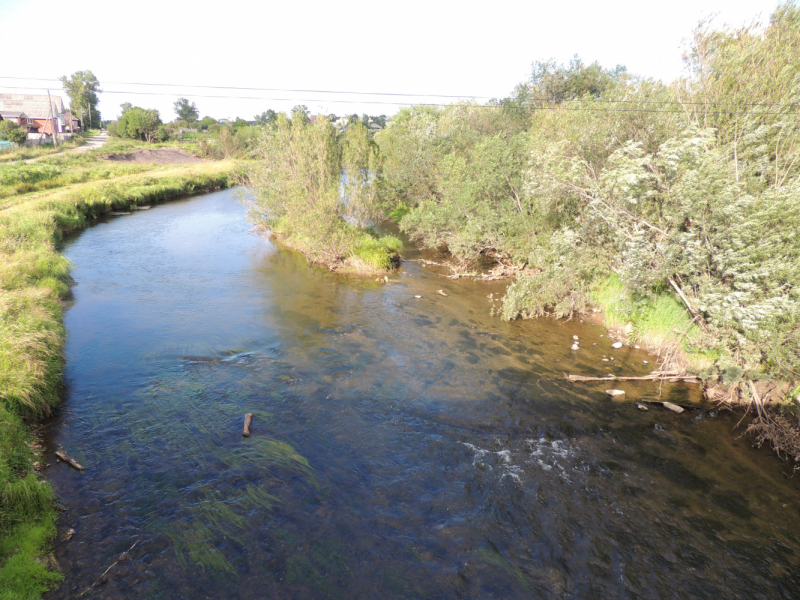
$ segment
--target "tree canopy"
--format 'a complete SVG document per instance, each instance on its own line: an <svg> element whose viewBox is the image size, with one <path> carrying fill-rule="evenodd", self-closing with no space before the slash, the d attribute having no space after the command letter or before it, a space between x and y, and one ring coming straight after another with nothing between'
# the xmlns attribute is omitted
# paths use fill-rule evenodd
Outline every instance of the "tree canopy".
<svg viewBox="0 0 800 600"><path fill-rule="evenodd" d="M91 71L77 71L69 77L63 75L60 79L64 90L70 99L70 106L74 115L82 117L84 128L88 124L89 128L101 124L101 116L96 107L99 101L98 94L102 92L98 80Z"/></svg>
<svg viewBox="0 0 800 600"><path fill-rule="evenodd" d="M199 117L199 112L194 102L190 103L188 99L184 98L179 98L173 105L176 114L179 120L184 120L190 123L196 122Z"/></svg>
<svg viewBox="0 0 800 600"><path fill-rule="evenodd" d="M150 142L162 141L166 136L166 132L163 127L158 111L154 109L145 109L137 107L132 107L124 111L122 116L118 119L115 130L117 135L120 137Z"/></svg>

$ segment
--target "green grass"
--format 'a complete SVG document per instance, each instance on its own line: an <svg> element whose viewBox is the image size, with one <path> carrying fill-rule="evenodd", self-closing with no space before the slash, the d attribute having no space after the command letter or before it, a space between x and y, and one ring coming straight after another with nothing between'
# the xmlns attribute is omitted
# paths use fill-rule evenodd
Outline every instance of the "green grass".
<svg viewBox="0 0 800 600"><path fill-rule="evenodd" d="M178 148L180 148L194 154L199 148L199 142L205 137L200 137L180 140L174 139L170 139L164 142L151 143L128 139L114 137L110 137L101 150L105 154L128 152L139 149Z"/></svg>
<svg viewBox="0 0 800 600"><path fill-rule="evenodd" d="M359 267L361 263L371 269L378 271L390 270L393 266L393 258L397 256L403 249L403 242L394 236L375 237L369 233L363 233L353 245L352 250L354 261Z"/></svg>
<svg viewBox="0 0 800 600"><path fill-rule="evenodd" d="M8 163L16 161L42 157L59 153L66 149L74 148L83 144L85 139L78 136L64 142L60 142L57 148L51 143L38 146L24 146L14 150L7 152L0 153L0 164Z"/></svg>
<svg viewBox="0 0 800 600"><path fill-rule="evenodd" d="M132 206L165 200L193 192L227 186L235 162L212 162L189 165L107 167L99 181L83 181L101 173L95 156L63 156L43 164L18 166L0 165L0 189L24 181L33 185L55 181L53 189L14 196L16 202L0 204L0 375L0 600L36 598L62 578L37 558L44 555L56 531L52 489L31 468L37 456L29 425L37 418L50 414L61 398L64 336L62 303L69 295L69 263L57 249L64 232L89 225L93 219L114 210L125 210Z"/></svg>
<svg viewBox="0 0 800 600"><path fill-rule="evenodd" d="M713 363L715 356L699 348L702 331L697 325L693 324L686 308L674 294L662 291L651 297L633 297L618 276L612 275L595 283L591 291L592 302L603 311L606 326L613 328L621 328L629 334L631 342L639 343L651 350L658 351L678 344L682 353L682 359L690 370L699 371Z"/></svg>

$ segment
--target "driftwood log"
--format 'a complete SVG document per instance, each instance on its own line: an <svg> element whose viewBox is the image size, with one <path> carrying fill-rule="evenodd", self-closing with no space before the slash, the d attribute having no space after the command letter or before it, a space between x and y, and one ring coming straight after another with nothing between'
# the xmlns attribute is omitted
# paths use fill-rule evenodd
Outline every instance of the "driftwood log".
<svg viewBox="0 0 800 600"><path fill-rule="evenodd" d="M84 467L61 451L56 451L55 453L57 457L66 463L73 468L77 470L83 471Z"/></svg>
<svg viewBox="0 0 800 600"><path fill-rule="evenodd" d="M244 419L243 437L250 437L250 429L252 424L253 418L253 413L246 413Z"/></svg>
<svg viewBox="0 0 800 600"><path fill-rule="evenodd" d="M614 381L656 381L667 380L671 382L683 382L692 383L701 381L698 377L689 375L677 375L670 373L655 372L645 376L639 376L619 377L615 376L595 377L576 375L566 375L566 380L573 382L591 382Z"/></svg>

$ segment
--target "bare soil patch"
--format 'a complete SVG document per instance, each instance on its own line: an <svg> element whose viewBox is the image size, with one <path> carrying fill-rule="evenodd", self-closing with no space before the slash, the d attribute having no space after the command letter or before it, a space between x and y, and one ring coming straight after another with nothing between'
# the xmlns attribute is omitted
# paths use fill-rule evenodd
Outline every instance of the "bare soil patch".
<svg viewBox="0 0 800 600"><path fill-rule="evenodd" d="M160 148L158 149L140 149L129 152L100 155L104 160L127 163L152 164L187 164L204 162L203 160L179 148Z"/></svg>

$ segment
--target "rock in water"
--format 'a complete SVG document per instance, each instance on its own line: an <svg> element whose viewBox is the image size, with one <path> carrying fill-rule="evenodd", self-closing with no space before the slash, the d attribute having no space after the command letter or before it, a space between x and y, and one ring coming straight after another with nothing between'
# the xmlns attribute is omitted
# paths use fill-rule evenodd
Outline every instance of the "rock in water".
<svg viewBox="0 0 800 600"><path fill-rule="evenodd" d="M646 406L640 403L636 405L639 410L645 411L649 410Z"/></svg>
<svg viewBox="0 0 800 600"><path fill-rule="evenodd" d="M576 335L573 335L573 340L578 341L579 339L580 338Z"/></svg>
<svg viewBox="0 0 800 600"><path fill-rule="evenodd" d="M446 297L449 295L441 289L437 291L438 294Z"/></svg>
<svg viewBox="0 0 800 600"><path fill-rule="evenodd" d="M623 343L621 342L616 342L612 344L612 348L618 349L623 347Z"/></svg>
<svg viewBox="0 0 800 600"><path fill-rule="evenodd" d="M683 408L679 406L669 402L663 402L663 406L668 409L679 414L685 411Z"/></svg>
<svg viewBox="0 0 800 600"><path fill-rule="evenodd" d="M423 296L419 295L415 295L416 300L417 299L419 299Z"/></svg>
<svg viewBox="0 0 800 600"><path fill-rule="evenodd" d="M613 398L619 397L619 398L623 397L626 393L622 390L616 389L607 389L609 390L605 390L607 394Z"/></svg>
<svg viewBox="0 0 800 600"><path fill-rule="evenodd" d="M571 350L578 350L579 348L578 344L576 343L574 343L571 348Z"/></svg>

